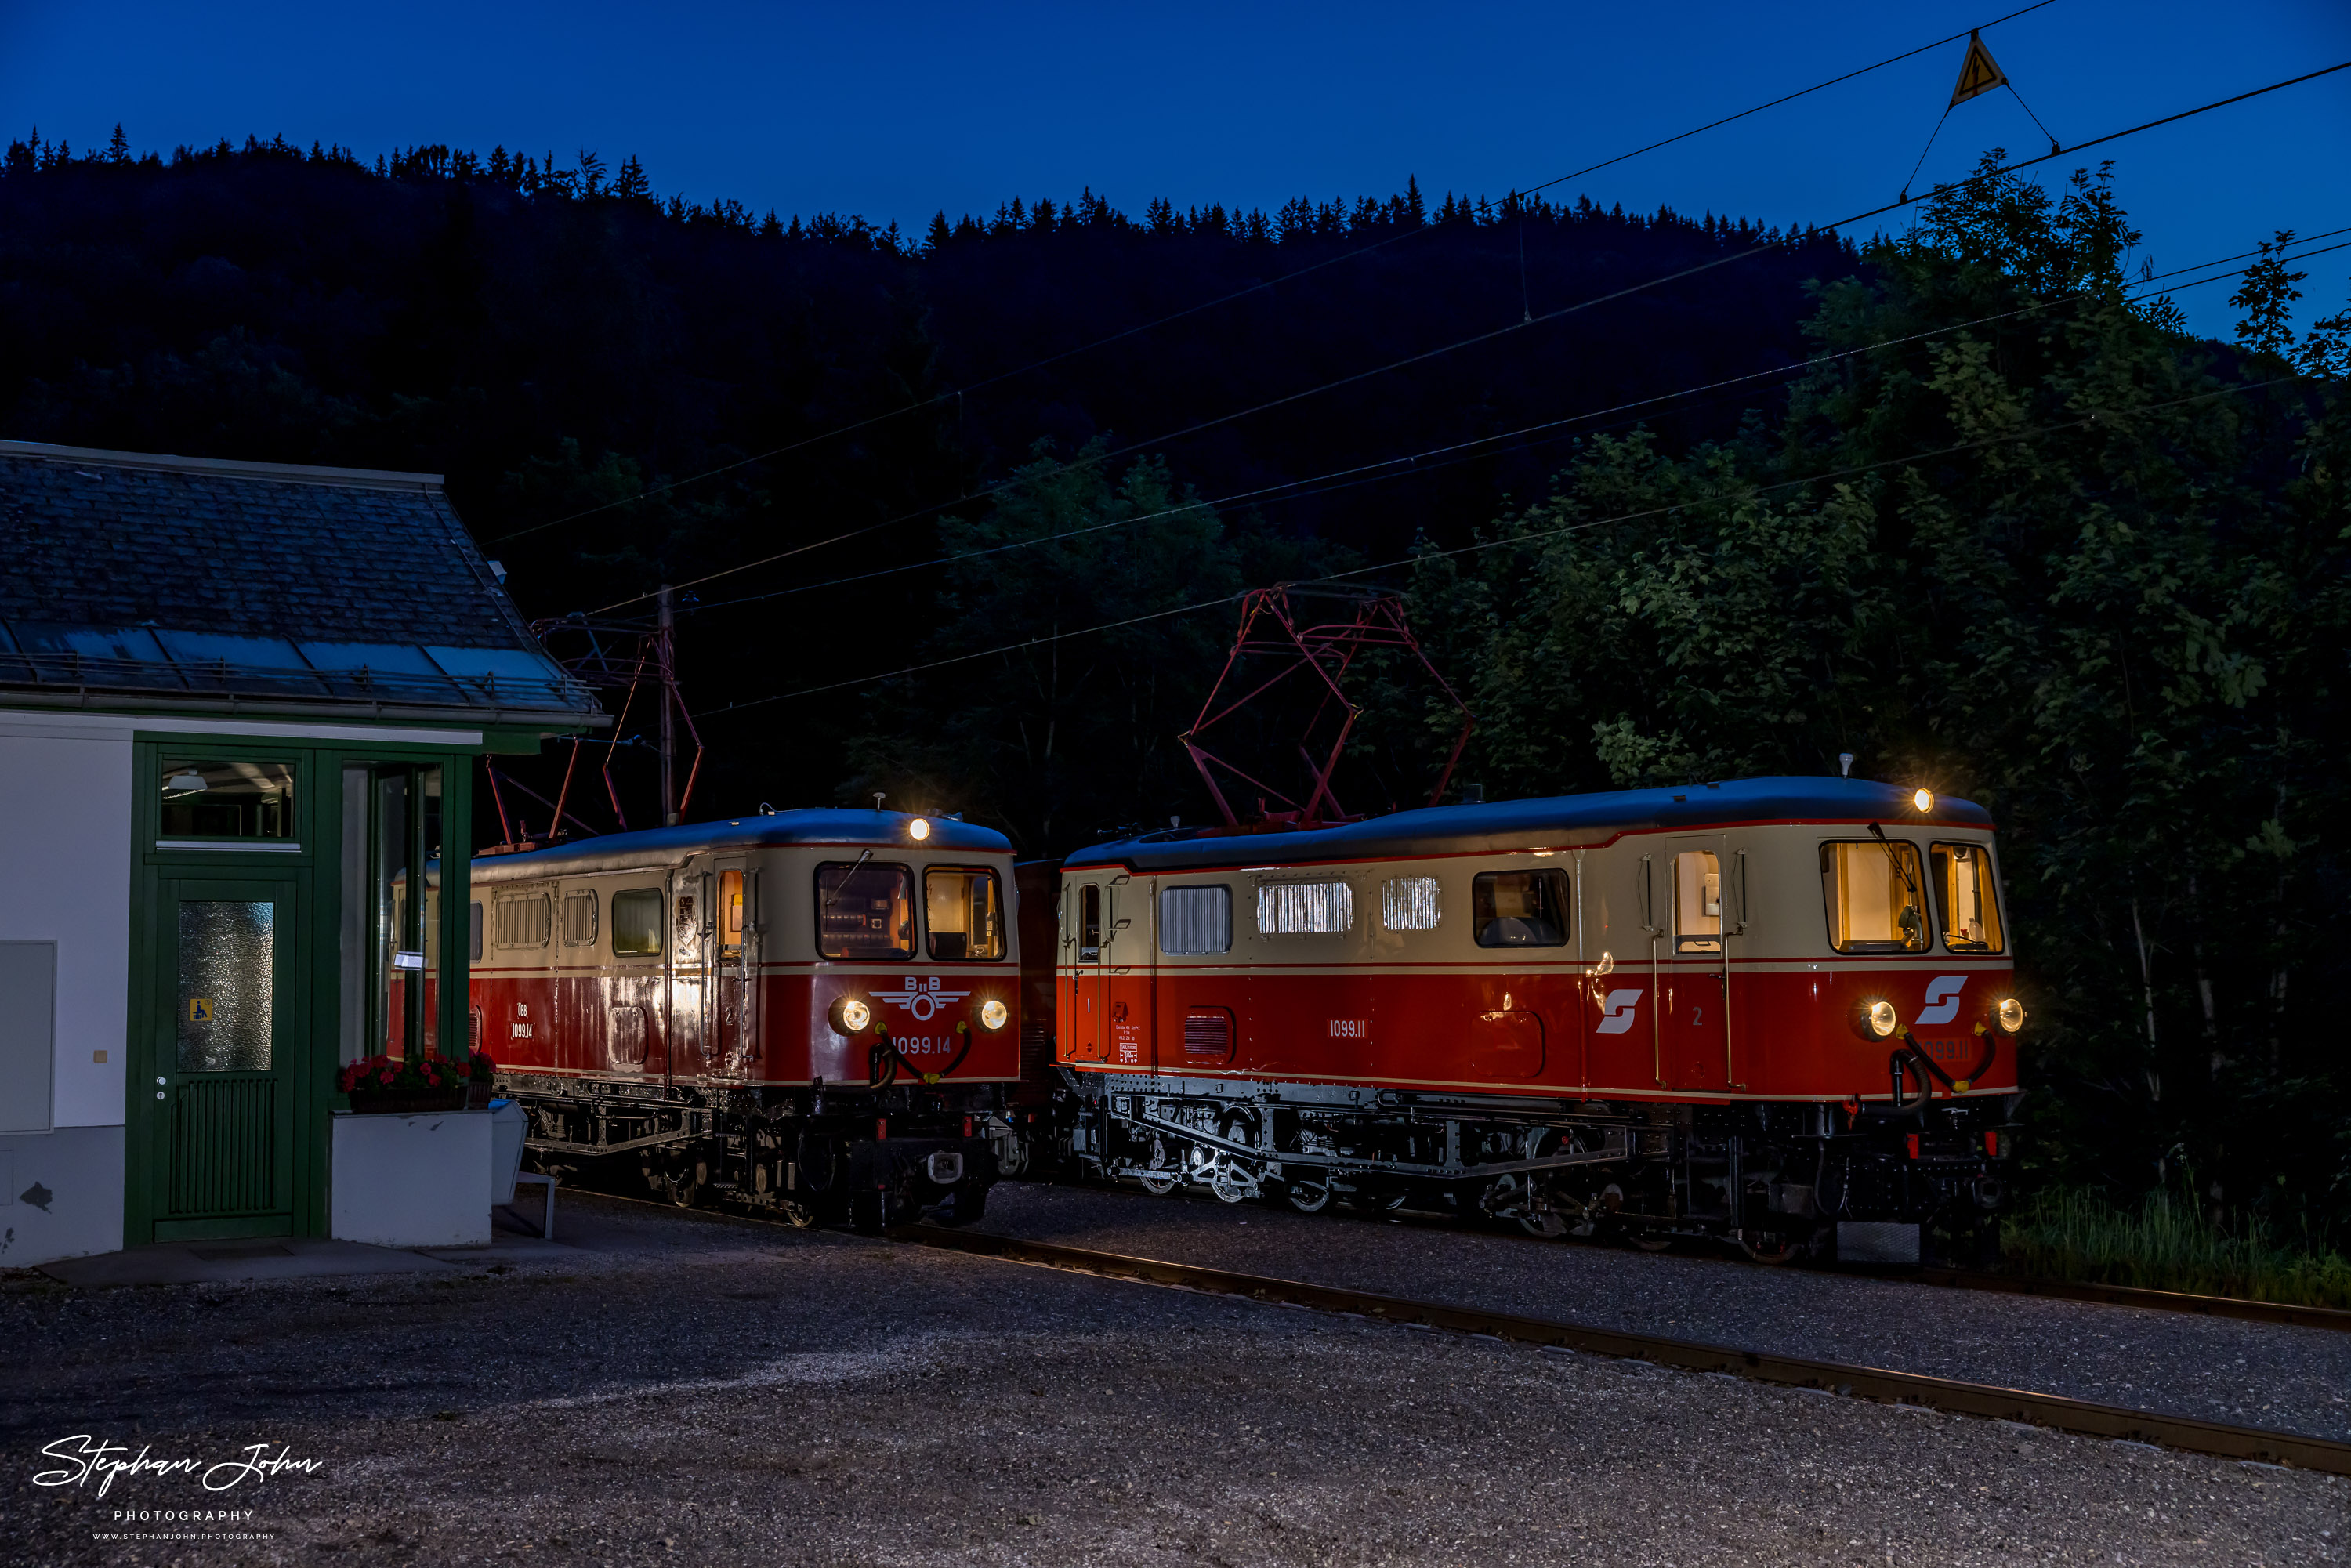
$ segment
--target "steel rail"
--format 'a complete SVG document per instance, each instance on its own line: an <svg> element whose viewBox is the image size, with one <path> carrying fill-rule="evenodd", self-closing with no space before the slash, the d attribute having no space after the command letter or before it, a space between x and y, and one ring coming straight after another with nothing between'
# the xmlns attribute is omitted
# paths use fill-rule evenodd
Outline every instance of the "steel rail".
<svg viewBox="0 0 2351 1568"><path fill-rule="evenodd" d="M1839 1278L1874 1280L2105 1304L2338 1332L2351 1332L2351 1311L2222 1296L1970 1270L1902 1265L1851 1266L1818 1270ZM1374 1214L1318 1214L1316 1218L1426 1228L1534 1246L1608 1245L1605 1241L1574 1238L1541 1238L1505 1228L1481 1229L1462 1216L1408 1211ZM1696 1260L1750 1269L1783 1267L1754 1263L1721 1251ZM1151 1202L1206 1202L1209 1199L1194 1192L1152 1196Z"/></svg>
<svg viewBox="0 0 2351 1568"><path fill-rule="evenodd" d="M1886 1369L1855 1366L1564 1322L1404 1299L1377 1293L922 1224L893 1228L891 1238L935 1249L1103 1277L1342 1313L1400 1325L1440 1329L1701 1373L1724 1374L1762 1383L2025 1424L2083 1435L2151 1444L2189 1452L2351 1476L2351 1443L2102 1405L2073 1398Z"/></svg>

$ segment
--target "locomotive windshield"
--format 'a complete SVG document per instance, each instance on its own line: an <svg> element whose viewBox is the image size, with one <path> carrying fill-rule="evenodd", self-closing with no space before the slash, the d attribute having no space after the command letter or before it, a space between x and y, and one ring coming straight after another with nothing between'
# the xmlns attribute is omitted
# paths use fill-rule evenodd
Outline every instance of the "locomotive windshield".
<svg viewBox="0 0 2351 1568"><path fill-rule="evenodd" d="M1823 842L1820 856L1831 945L1841 953L1925 952L1928 945L1918 852L1915 844L1900 841Z"/></svg>
<svg viewBox="0 0 2351 1568"><path fill-rule="evenodd" d="M907 960L914 956L912 871L904 864L862 861L855 862L827 862L817 867L816 879L820 956L830 958Z"/></svg>
<svg viewBox="0 0 2351 1568"><path fill-rule="evenodd" d="M1945 946L1953 952L1998 953L2004 948L1989 849L1981 845L1934 843L1930 852Z"/></svg>
<svg viewBox="0 0 2351 1568"><path fill-rule="evenodd" d="M1475 941L1482 946L1554 946L1565 944L1569 930L1566 874L1556 870L1480 873L1474 879L1472 902Z"/></svg>
<svg viewBox="0 0 2351 1568"><path fill-rule="evenodd" d="M970 867L934 867L925 873L925 913L930 955L935 960L998 960L1003 958L1005 946L998 878L991 870Z"/></svg>

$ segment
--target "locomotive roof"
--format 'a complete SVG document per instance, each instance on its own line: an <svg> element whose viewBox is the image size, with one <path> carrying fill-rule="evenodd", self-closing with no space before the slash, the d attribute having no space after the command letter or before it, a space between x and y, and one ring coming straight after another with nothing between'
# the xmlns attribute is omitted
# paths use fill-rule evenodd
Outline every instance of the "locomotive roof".
<svg viewBox="0 0 2351 1568"><path fill-rule="evenodd" d="M1407 810L1322 829L1241 835L1210 830L1176 830L1099 844L1071 854L1064 865L1123 864L1144 871L1232 866L1238 863L1338 862L1403 855L1508 851L1593 841L1628 831L1680 830L1782 821L1878 821L1891 827L1991 829L1990 814L1971 801L1938 795L1930 813L1918 813L1907 789L1876 781L1832 777L1772 777L1684 786L1444 806Z"/></svg>
<svg viewBox="0 0 2351 1568"><path fill-rule="evenodd" d="M1010 841L996 830L950 818L927 815L931 834L919 843L908 836L908 826L920 813L844 809L804 809L599 836L535 851L477 858L473 862L473 877L491 880L623 870L678 862L696 852L726 852L755 848L790 846L833 846L931 854L938 852L1009 853Z"/></svg>

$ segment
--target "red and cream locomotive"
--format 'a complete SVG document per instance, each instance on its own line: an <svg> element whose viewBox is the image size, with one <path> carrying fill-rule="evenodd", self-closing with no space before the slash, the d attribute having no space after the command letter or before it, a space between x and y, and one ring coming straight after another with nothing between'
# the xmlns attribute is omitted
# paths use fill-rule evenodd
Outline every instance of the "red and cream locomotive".
<svg viewBox="0 0 2351 1568"><path fill-rule="evenodd" d="M1019 938L1007 900L1014 868L1004 836L954 819L820 809L628 832L475 862L471 1006L476 1040L499 1062L498 1084L530 1113L529 1146L543 1165L632 1155L651 1186L681 1205L720 1195L809 1223L844 1220L869 1230L925 1207L956 1223L975 1218L1017 1141L1004 1112L1020 1071Z"/></svg>
<svg viewBox="0 0 2351 1568"><path fill-rule="evenodd" d="M1096 846L1062 865L1054 960L1058 1064L1075 1103L1070 1153L1089 1172L1162 1189L1193 1183L1229 1201L1278 1193L1296 1207L1440 1205L1552 1235L1609 1229L1655 1247L1684 1235L1729 1239L1754 1255L1914 1262L1935 1234L1976 1232L1999 1200L2024 1011L2013 994L1991 819L1975 804L1850 779L1785 778L1417 810L1297 831L1171 831Z"/></svg>

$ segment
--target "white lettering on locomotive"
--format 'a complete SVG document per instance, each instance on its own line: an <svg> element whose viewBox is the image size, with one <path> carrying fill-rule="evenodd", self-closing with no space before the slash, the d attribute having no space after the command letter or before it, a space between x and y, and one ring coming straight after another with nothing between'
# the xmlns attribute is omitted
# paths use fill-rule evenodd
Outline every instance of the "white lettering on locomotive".
<svg viewBox="0 0 2351 1568"><path fill-rule="evenodd" d="M1337 1019L1329 1020L1329 1032L1332 1038L1360 1039L1368 1039L1371 1031L1371 1021L1366 1019Z"/></svg>
<svg viewBox="0 0 2351 1568"><path fill-rule="evenodd" d="M1928 982L1925 995L1925 1008L1914 1021L1917 1027L1937 1026L1950 1023L1957 1018L1959 1006L1959 996L1966 983L1966 975L1938 977Z"/></svg>
<svg viewBox="0 0 2351 1568"><path fill-rule="evenodd" d="M1610 991L1603 1002L1603 1018L1596 1027L1595 1033L1616 1034L1628 1032L1633 1027L1635 1019L1637 1004L1644 993L1643 988L1622 988Z"/></svg>

